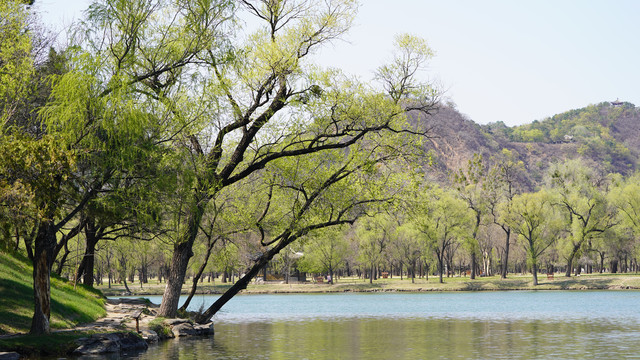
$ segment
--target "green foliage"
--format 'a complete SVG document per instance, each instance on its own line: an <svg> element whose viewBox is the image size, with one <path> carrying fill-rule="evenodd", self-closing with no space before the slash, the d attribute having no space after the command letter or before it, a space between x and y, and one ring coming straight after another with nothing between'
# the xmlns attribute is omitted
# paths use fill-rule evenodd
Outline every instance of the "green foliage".
<svg viewBox="0 0 640 360"><path fill-rule="evenodd" d="M13 0L0 1L0 135L4 129L4 123L11 118L21 97L28 91L29 79L33 71L33 62L31 56L31 40L27 30L27 10L21 2Z"/></svg>
<svg viewBox="0 0 640 360"><path fill-rule="evenodd" d="M459 198L455 193L438 187L434 187L424 194L414 219L418 230L424 235L425 243L428 249L441 252L456 242L462 243L472 236L470 230L472 230L468 225L473 222L473 217L472 212L464 201Z"/></svg>
<svg viewBox="0 0 640 360"><path fill-rule="evenodd" d="M44 335L23 335L4 339L0 339L0 351L10 351L17 352L23 356L34 357L49 357L54 356L63 357L69 354L79 346L77 341L81 338L85 338L89 335L85 332L69 331L67 332L60 332Z"/></svg>
<svg viewBox="0 0 640 360"><path fill-rule="evenodd" d="M632 230L635 235L636 236L640 235L640 174L638 173L624 179L615 179L611 190L608 195L608 199L618 210L617 214L619 223L625 228Z"/></svg>
<svg viewBox="0 0 640 360"><path fill-rule="evenodd" d="M349 255L349 243L347 240L345 229L338 227L318 231L310 235L304 246L304 255L300 260L299 269L303 271L314 273L331 273L342 266Z"/></svg>
<svg viewBox="0 0 640 360"><path fill-rule="evenodd" d="M169 338L173 337L173 334L170 326L165 324L163 321L167 319L163 317L157 317L150 321L148 325L149 329L156 332L160 338Z"/></svg>
<svg viewBox="0 0 640 360"><path fill-rule="evenodd" d="M633 155L627 145L614 138L610 130L618 122L637 114L637 110L630 103L620 107L614 107L606 102L580 109L572 110L541 121L535 121L530 124L514 127L508 135L511 140L522 142L536 142L553 143L572 142L578 144L578 153L582 156L588 157L601 162L609 166L615 166L620 169L620 164L633 162Z"/></svg>
<svg viewBox="0 0 640 360"><path fill-rule="evenodd" d="M552 195L546 191L542 190L535 193L525 193L514 196L513 201L500 210L502 215L501 219L505 223L519 236L519 240L526 251L528 259L531 265L537 265L539 256L543 254L556 240L559 233L563 226L561 218L554 211Z"/></svg>
<svg viewBox="0 0 640 360"><path fill-rule="evenodd" d="M609 180L602 174L578 160L572 160L556 165L550 169L550 176L551 186L558 199L557 205L564 214L564 219L569 236L563 238L560 247L562 255L570 262L581 249L583 245L588 244L590 239L601 236L616 224L616 211L607 198Z"/></svg>

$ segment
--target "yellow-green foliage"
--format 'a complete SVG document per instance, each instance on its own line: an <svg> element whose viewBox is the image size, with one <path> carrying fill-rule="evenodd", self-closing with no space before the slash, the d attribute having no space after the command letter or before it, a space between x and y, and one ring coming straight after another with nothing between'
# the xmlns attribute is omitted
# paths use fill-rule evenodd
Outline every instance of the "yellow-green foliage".
<svg viewBox="0 0 640 360"><path fill-rule="evenodd" d="M27 332L30 328L33 309L32 267L29 260L0 251L0 320L0 334L6 333ZM80 323L90 322L106 315L103 295L98 291L78 285L74 290L73 284L52 275L51 282L51 322L52 328L68 328Z"/></svg>

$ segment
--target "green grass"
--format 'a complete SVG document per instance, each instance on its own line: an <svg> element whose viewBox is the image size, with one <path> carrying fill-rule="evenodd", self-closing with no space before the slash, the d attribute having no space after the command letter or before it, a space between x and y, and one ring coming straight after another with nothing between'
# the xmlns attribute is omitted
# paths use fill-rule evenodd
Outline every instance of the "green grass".
<svg viewBox="0 0 640 360"><path fill-rule="evenodd" d="M17 255L0 252L0 320L0 334L24 333L29 331L34 307L32 269L30 262L26 259ZM106 315L103 297L99 290L90 289L79 285L74 289L73 284L55 276L51 277L51 317L50 321L52 329L61 329L70 328L78 324L90 322Z"/></svg>
<svg viewBox="0 0 640 360"><path fill-rule="evenodd" d="M84 332L66 331L64 332L58 332L47 335L27 335L8 338L0 339L0 351L13 351L24 355L28 354L30 358L44 356L61 356L69 354L78 346L76 341L81 338L90 336Z"/></svg>

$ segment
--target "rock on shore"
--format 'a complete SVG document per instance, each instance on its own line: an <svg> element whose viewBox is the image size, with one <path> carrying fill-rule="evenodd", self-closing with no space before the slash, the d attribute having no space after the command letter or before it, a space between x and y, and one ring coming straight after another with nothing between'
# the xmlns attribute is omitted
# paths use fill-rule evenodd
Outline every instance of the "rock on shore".
<svg viewBox="0 0 640 360"><path fill-rule="evenodd" d="M79 355L101 354L108 353L117 353L135 350L146 350L148 347L147 342L142 338L131 332L117 332L115 333L111 333L95 334L87 338L82 338L78 340L79 347L74 352L74 354Z"/></svg>

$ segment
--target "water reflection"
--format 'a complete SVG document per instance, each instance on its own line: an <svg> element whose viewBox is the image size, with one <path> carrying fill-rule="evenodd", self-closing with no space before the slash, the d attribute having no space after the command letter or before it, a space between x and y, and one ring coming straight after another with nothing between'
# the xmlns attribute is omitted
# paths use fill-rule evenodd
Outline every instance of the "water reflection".
<svg viewBox="0 0 640 360"><path fill-rule="evenodd" d="M221 323L217 325L215 337L196 339L178 339L165 342L136 357L138 359L201 359L205 358L224 359L472 359L554 358L559 359L593 358L606 359L630 358L640 353L640 333L637 328L623 327L605 323L571 323L535 321L496 322L444 319L348 319L333 321L322 320L285 322Z"/></svg>
<svg viewBox="0 0 640 360"><path fill-rule="evenodd" d="M636 310L640 293L630 292L516 292L510 293L390 294L296 295L239 296L216 319L216 336L207 338L171 340L151 348L146 353L130 357L138 359L364 359L487 359L539 358L570 359L582 358L615 359L640 357L640 314Z"/></svg>

